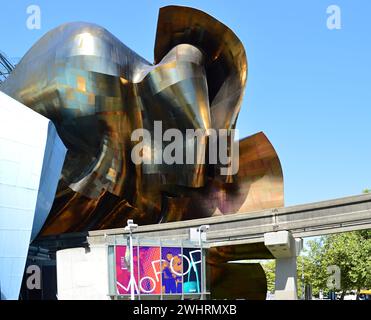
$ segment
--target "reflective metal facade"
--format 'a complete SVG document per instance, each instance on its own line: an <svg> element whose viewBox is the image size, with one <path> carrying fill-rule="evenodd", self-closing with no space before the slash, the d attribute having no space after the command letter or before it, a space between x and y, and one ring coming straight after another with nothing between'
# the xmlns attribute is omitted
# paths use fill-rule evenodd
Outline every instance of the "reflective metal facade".
<svg viewBox="0 0 371 320"><path fill-rule="evenodd" d="M243 140L240 145L240 169L237 176L223 177L218 174L218 166L201 164L187 165L146 164L134 165L131 160L130 153L134 145L129 136L136 128L144 128L153 133L153 121L162 121L163 130L175 127L183 132L188 129L233 129L236 123L246 82L247 72L247 61L243 45L230 29L209 15L192 8L169 6L160 10L156 39L154 65L142 58L102 27L85 23L69 23L52 30L32 47L0 89L53 121L68 150L67 158L52 211L42 234L47 234L123 226L128 217L141 224L152 223L255 210L283 205L283 187L282 174L278 158L269 142L262 133ZM154 157L162 152L163 146L148 145ZM208 143L207 132L202 138L203 145Z"/></svg>
<svg viewBox="0 0 371 320"><path fill-rule="evenodd" d="M240 141L239 168L237 175L221 176L219 172L220 166L201 163L189 164L134 164L130 156L135 144L130 138L133 130L143 128L155 134L154 121L161 121L163 130L176 128L184 133L188 129L201 129L204 133L201 137L201 147L210 144L208 130L213 129L231 130L235 128L245 88L248 68L244 47L233 31L206 13L192 8L169 6L160 9L153 64L141 57L102 27L87 23L67 23L49 32L32 47L0 88L4 92L53 121L68 151L52 209L41 234L47 235L79 231L122 227L129 218L140 224L149 224L250 211L283 206L283 180L281 166L273 147L262 132ZM166 145L147 144L147 150L155 158L161 154ZM185 138L184 145L190 142Z"/></svg>

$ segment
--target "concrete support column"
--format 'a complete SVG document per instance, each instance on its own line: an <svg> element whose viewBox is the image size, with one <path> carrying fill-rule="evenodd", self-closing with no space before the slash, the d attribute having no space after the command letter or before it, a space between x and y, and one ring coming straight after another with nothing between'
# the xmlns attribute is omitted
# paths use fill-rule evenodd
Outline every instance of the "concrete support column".
<svg viewBox="0 0 371 320"><path fill-rule="evenodd" d="M290 258L280 258L276 259L276 268L275 291L275 300L297 300L297 271L296 269L297 265L296 261L296 257L292 257Z"/></svg>
<svg viewBox="0 0 371 320"><path fill-rule="evenodd" d="M297 256L299 255L302 248L302 239L295 239L289 231L279 231L277 232L266 233L264 236L265 245L276 259L275 295L275 300L297 300Z"/></svg>

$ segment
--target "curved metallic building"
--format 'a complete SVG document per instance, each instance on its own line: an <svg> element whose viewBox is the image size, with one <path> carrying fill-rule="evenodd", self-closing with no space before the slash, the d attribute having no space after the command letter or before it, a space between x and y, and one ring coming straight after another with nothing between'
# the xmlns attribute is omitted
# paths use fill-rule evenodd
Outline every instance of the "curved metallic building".
<svg viewBox="0 0 371 320"><path fill-rule="evenodd" d="M144 141L145 156L156 161L133 164L131 153L137 142L133 141L131 135L136 129L145 129L156 136L155 122L161 121L163 131L174 128L185 134L188 129L200 130L200 145L196 148L204 148L210 144L210 130L224 129L229 133L235 128L247 79L247 60L243 44L229 28L204 12L189 7L169 6L160 9L155 46L154 64L145 60L102 27L87 23L67 23L49 32L30 49L7 80L0 86L0 90L53 121L68 151L54 204L41 233L47 235L79 231L122 227L129 218L140 224L150 224L250 211L283 206L283 180L281 166L273 147L262 132L240 141L238 174L220 175L220 163L209 164L207 152L202 161L191 164L165 164L157 160L170 141L161 144ZM184 135L183 148L193 140ZM217 263L229 260L219 253Z"/></svg>

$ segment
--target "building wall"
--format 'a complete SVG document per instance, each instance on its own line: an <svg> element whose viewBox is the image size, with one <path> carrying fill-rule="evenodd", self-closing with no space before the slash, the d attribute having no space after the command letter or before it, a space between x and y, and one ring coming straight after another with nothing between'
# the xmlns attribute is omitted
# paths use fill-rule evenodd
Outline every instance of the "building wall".
<svg viewBox="0 0 371 320"><path fill-rule="evenodd" d="M55 194L66 152L66 149L60 139L53 124L49 120L1 92L0 93L0 285L1 299L18 299L28 250L30 242L39 232L49 213Z"/></svg>
<svg viewBox="0 0 371 320"><path fill-rule="evenodd" d="M111 298L108 296L109 290L108 257L108 250L106 245L98 245L90 248L90 250L83 248L76 248L61 250L57 252L57 287L59 300L107 300Z"/></svg>

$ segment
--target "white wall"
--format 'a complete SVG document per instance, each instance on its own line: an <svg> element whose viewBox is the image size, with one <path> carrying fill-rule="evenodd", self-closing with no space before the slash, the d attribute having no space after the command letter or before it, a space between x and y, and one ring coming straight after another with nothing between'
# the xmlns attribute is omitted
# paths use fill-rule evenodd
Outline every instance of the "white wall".
<svg viewBox="0 0 371 320"><path fill-rule="evenodd" d="M57 287L59 300L107 300L111 299L108 295L109 291L108 256L108 248L104 245L96 245L90 247L90 251L86 252L85 248L77 248L61 250L57 252Z"/></svg>

